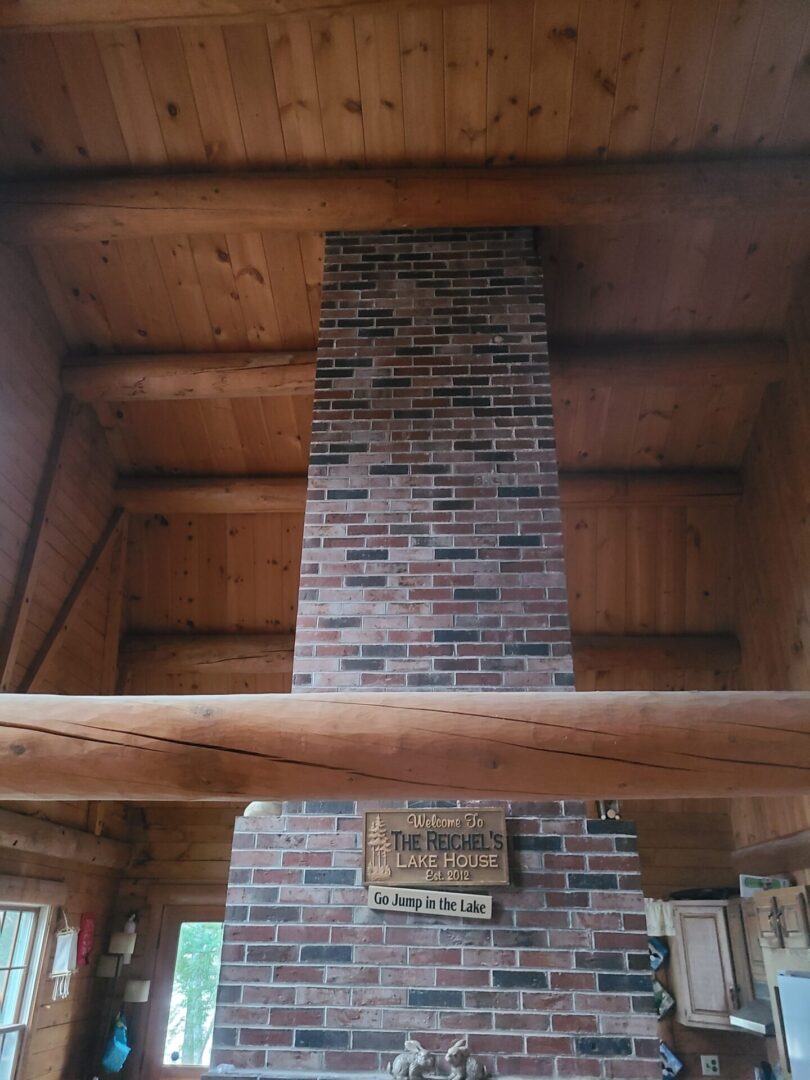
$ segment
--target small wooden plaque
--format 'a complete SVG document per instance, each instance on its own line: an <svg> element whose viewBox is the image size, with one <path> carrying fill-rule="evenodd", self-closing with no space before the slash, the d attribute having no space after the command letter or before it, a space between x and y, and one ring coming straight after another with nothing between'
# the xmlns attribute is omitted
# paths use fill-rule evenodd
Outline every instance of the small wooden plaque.
<svg viewBox="0 0 810 1080"><path fill-rule="evenodd" d="M474 808L442 809L420 809L366 811L364 827L364 884L394 886L398 885L460 887L510 884L505 815L501 808Z"/></svg>

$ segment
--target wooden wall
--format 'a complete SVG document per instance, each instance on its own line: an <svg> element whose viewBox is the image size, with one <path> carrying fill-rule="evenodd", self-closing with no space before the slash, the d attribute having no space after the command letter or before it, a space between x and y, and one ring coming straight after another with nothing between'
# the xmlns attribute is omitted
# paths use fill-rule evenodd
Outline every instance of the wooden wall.
<svg viewBox="0 0 810 1080"><path fill-rule="evenodd" d="M0 590L0 619L5 620L24 548L30 532L36 491L42 477L60 396L59 368L64 344L32 266L24 255L12 249L0 249ZM120 871L81 865L49 856L26 854L0 847L0 873L35 881L62 882L68 918L76 925L83 911L96 915L96 943L91 964L75 977L68 1000L53 1004L49 979L42 980L33 1025L34 1032L23 1074L25 1079L84 1076L90 1055L104 1032L106 983L94 977L95 961L105 946L113 918ZM12 685L16 686L41 643L112 511L113 466L103 433L91 409L74 408L69 422L58 481L42 540L37 581L27 612ZM60 693L98 693L101 688L108 599L109 565L103 565L94 577L87 597L38 689ZM12 803L7 808L92 833L98 824L97 808L86 803ZM119 838L127 832L122 806L105 815L104 833Z"/></svg>
<svg viewBox="0 0 810 1080"><path fill-rule="evenodd" d="M59 367L63 341L33 268L24 255L12 248L0 248L0 501L3 511L0 533L0 620L4 619L22 552L28 534L37 486L44 464L59 397Z"/></svg>
<svg viewBox="0 0 810 1080"><path fill-rule="evenodd" d="M0 874L24 878L31 882L61 883L64 894L64 909L71 924L77 927L82 913L92 913L96 920L95 942L88 966L81 968L71 981L70 996L64 1001L52 1002L52 982L46 977L51 965L55 943L53 932L58 925L59 911L54 909L46 949L44 975L40 984L31 1027L32 1033L20 1080L53 1080L57 1077L85 1077L92 1061L96 1061L110 1017L109 982L95 978L95 969L99 956L105 952L116 914L116 898L121 871L33 854L23 854L0 848ZM97 828L98 804L76 803L49 803L44 812L33 804L15 802L2 805L17 813L28 813L70 828L91 833ZM122 805L111 805L103 816L103 833L116 839L126 839L127 827Z"/></svg>
<svg viewBox="0 0 810 1080"><path fill-rule="evenodd" d="M768 390L744 463L744 496L740 504L737 528L737 624L742 650L741 689L810 689L810 469L807 462L810 439L810 283L806 277L803 288L792 306L787 329L790 369L787 381ZM810 797L775 800L747 800L734 802L733 819L736 847L741 848L810 829Z"/></svg>
<svg viewBox="0 0 810 1080"><path fill-rule="evenodd" d="M42 476L60 394L59 367L64 345L32 267L18 252L0 251L0 505L4 506L0 534L0 615L4 620L31 526L36 493ZM114 467L104 434L92 409L75 405L68 420L54 492L39 542L35 582L24 615L24 626L11 686L19 685L113 510ZM88 594L36 689L47 692L98 693L102 686L112 550L92 579Z"/></svg>

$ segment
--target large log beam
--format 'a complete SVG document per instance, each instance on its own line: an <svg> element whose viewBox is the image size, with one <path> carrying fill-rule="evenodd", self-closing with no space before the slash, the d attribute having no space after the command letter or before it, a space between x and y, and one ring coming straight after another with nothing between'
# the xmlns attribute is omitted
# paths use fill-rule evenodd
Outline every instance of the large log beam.
<svg viewBox="0 0 810 1080"><path fill-rule="evenodd" d="M326 16L343 13L353 15L369 12L394 11L415 7L436 6L448 7L469 3L469 0L172 0L171 4L163 0L14 0L0 3L0 32L52 32L92 30L121 26L132 28L170 26L178 24L265 22L294 15L313 16Z"/></svg>
<svg viewBox="0 0 810 1080"><path fill-rule="evenodd" d="M62 388L76 398L89 403L107 402L258 397L313 394L316 357L315 351L267 352L128 355L69 359L62 371ZM786 368L786 349L781 340L757 340L653 345L642 342L588 346L554 345L550 355L554 391L565 390L570 385L625 387L673 386L709 389L714 386L765 385L783 380Z"/></svg>
<svg viewBox="0 0 810 1080"><path fill-rule="evenodd" d="M302 512L305 504L307 484L306 476L289 477L179 478L147 477L120 478L116 488L116 501L128 511L138 514L194 514L279 513Z"/></svg>
<svg viewBox="0 0 810 1080"><path fill-rule="evenodd" d="M84 241L92 242L173 234L282 230L305 231L435 227L617 225L697 217L740 217L764 214L801 215L810 212L810 157L728 161L625 164L579 164L538 167L283 173L91 178L14 182L0 184L0 242L57 244Z"/></svg>
<svg viewBox="0 0 810 1080"><path fill-rule="evenodd" d="M294 635L281 633L261 634L238 633L172 634L130 634L122 640L119 662L124 681L134 676L156 674L218 674L241 675L274 674L292 675ZM708 670L732 670L740 665L740 645L733 635L575 635L572 641L576 666L591 670L610 670L624 668L659 670L703 669Z"/></svg>
<svg viewBox="0 0 810 1080"><path fill-rule="evenodd" d="M306 503L307 477L121 477L116 489L116 501L132 513L165 515L181 513L216 514L244 514L278 512L302 512ZM663 504L686 505L735 502L742 492L740 473L732 471L696 471L677 472L562 471L559 480L560 497L563 507L607 505Z"/></svg>
<svg viewBox="0 0 810 1080"><path fill-rule="evenodd" d="M86 697L14 695L0 696L0 798L249 801L254 799L452 797L478 798L619 797L654 798L807 794L810 790L810 693L471 693L413 692L171 697Z"/></svg>
<svg viewBox="0 0 810 1080"><path fill-rule="evenodd" d="M550 354L553 381L563 386L569 383L591 386L632 387L669 386L708 389L713 386L765 385L784 380L787 368L786 347L784 341L771 339L657 344L639 342L587 345L556 344L551 347Z"/></svg>
<svg viewBox="0 0 810 1080"><path fill-rule="evenodd" d="M131 847L128 843L95 835L4 809L0 809L0 848L33 855L68 860L73 863L119 869L124 869L130 863Z"/></svg>
<svg viewBox="0 0 810 1080"><path fill-rule="evenodd" d="M737 668L741 660L739 640L733 635L573 635L574 662L578 668L593 670L633 669L667 671L689 669L727 671Z"/></svg>
<svg viewBox="0 0 810 1080"><path fill-rule="evenodd" d="M742 476L734 470L632 471L560 471L560 496L563 507L610 505L614 506L647 504L690 505L710 503L735 503L742 493Z"/></svg>
<svg viewBox="0 0 810 1080"><path fill-rule="evenodd" d="M175 354L109 357L65 364L62 370L62 387L78 399L89 403L104 402L263 397L287 395L311 395L314 389L315 367L315 351L292 352L252 352L228 354Z"/></svg>
<svg viewBox="0 0 810 1080"><path fill-rule="evenodd" d="M292 675L294 635L290 633L272 633L268 634L150 634L128 635L123 639L119 657L119 665L124 679L141 674L231 674L242 675L279 674Z"/></svg>

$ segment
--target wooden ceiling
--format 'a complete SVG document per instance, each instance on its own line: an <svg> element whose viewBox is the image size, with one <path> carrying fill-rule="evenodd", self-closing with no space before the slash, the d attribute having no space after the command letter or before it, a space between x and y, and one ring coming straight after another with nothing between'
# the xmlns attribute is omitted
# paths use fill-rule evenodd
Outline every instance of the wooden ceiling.
<svg viewBox="0 0 810 1080"><path fill-rule="evenodd" d="M380 0L356 12L217 23L208 6L205 20L156 25L124 23L60 32L0 34L0 172L13 179L171 172L430 165L469 166L679 160L806 153L810 145L810 7L805 0L502 0L475 4L426 2L423 6ZM31 254L71 354L138 354L314 348L317 336L324 239L316 233L246 231L34 246ZM661 220L652 224L560 227L542 230L552 354L564 342L776 337L810 243L810 222L792 215L750 215L745 218ZM725 633L733 628L734 508L660 504L638 508L579 507L567 515L573 622L576 633ZM133 518L129 538L128 626L140 632L293 629L301 523L298 515L174 515ZM705 387L676 380L634 386L567 382L558 376L554 390L561 466L568 468L740 468L762 397L762 381ZM298 397L98 403L97 410L121 474L284 475L307 469L311 401ZM269 675L204 682L205 690L283 689L283 676ZM728 673L668 672L665 685L724 684ZM189 689L188 678L164 677L134 690ZM107 24L106 9L87 1L65 10L72 21L93 8ZM645 680L644 672L623 673L623 685Z"/></svg>
<svg viewBox="0 0 810 1080"><path fill-rule="evenodd" d="M805 57L810 39L810 7L802 0L503 0L487 4L365 5L364 14L279 18L271 22L111 28L90 32L11 34L0 37L0 166L9 176L224 169L442 164L483 165L796 153L809 147L810 79ZM317 320L321 244L317 235L249 234L165 238L38 250L35 258L71 348L132 351L311 345ZM545 236L551 336L769 334L783 326L787 298L808 245L808 222L789 218L776 222L752 217L745 221L662 222L652 226L551 229Z"/></svg>
<svg viewBox="0 0 810 1080"><path fill-rule="evenodd" d="M502 0L488 4L411 7L366 5L365 14L276 19L266 24L168 26L136 29L129 25L91 32L5 36L0 44L0 92L5 103L2 130L4 170L17 175L69 170L239 168L437 163L478 164L645 158L650 156L755 153L806 149L809 90L805 64L810 8L801 0Z"/></svg>

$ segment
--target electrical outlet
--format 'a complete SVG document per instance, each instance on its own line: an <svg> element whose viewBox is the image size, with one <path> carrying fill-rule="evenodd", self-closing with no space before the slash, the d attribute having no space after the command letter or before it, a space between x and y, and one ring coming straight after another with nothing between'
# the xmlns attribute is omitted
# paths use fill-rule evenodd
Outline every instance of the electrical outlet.
<svg viewBox="0 0 810 1080"><path fill-rule="evenodd" d="M705 1076L715 1077L720 1075L719 1057L716 1055L701 1055L701 1061L702 1075Z"/></svg>

